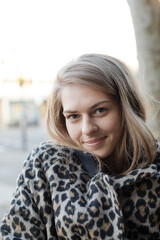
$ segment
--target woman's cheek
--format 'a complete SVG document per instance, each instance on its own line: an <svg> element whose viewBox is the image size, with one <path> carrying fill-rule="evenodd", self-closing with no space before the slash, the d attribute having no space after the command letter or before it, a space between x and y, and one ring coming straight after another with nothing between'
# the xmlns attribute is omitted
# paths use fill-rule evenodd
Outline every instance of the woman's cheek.
<svg viewBox="0 0 160 240"><path fill-rule="evenodd" d="M71 139L76 140L76 138L78 134L76 133L78 133L78 129L76 125L75 124L71 124L70 123L66 124L66 125L68 133L71 138Z"/></svg>

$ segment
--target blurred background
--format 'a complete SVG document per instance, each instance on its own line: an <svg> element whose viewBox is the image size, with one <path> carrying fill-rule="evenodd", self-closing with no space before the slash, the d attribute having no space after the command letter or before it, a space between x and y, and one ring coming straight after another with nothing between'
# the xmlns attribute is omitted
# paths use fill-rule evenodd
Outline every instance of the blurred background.
<svg viewBox="0 0 160 240"><path fill-rule="evenodd" d="M87 53L101 53L111 55L120 58L128 64L137 75L138 71L138 65L137 50L134 27L131 14L127 0L53 0L49 1L33 0L13 0L0 0L0 222L5 212L8 210L11 197L16 185L16 180L22 168L23 162L32 149L41 142L49 139L45 125L46 103L54 81L57 72L63 65L82 54Z"/></svg>

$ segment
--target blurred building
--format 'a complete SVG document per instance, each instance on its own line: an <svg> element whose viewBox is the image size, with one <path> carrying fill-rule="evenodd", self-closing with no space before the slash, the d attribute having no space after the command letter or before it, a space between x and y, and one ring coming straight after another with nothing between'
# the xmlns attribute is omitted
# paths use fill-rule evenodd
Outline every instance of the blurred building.
<svg viewBox="0 0 160 240"><path fill-rule="evenodd" d="M40 80L42 81L34 81L31 79L27 79L20 77L16 79L0 79L0 124L3 126L19 126L20 124L27 123L27 125L38 125L41 120L45 116L46 104L49 93L52 86L52 81Z"/></svg>

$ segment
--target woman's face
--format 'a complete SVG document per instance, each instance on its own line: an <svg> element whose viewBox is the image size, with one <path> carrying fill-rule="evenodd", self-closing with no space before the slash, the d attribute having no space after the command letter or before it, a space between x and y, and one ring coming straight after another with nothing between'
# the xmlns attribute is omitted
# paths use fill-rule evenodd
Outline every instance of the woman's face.
<svg viewBox="0 0 160 240"><path fill-rule="evenodd" d="M120 111L117 102L113 101L109 96L100 91L90 87L82 85L75 84L71 84L64 87L61 93L61 97L63 112L65 118L66 126L68 133L73 141L80 146L86 151L92 151L96 155L101 158L106 158L110 156L116 147L117 143L119 140L121 124L121 120Z"/></svg>

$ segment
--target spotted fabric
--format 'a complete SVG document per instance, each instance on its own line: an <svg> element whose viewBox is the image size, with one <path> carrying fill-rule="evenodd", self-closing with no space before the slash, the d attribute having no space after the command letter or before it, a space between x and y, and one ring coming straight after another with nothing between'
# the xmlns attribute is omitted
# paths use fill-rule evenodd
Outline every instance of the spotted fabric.
<svg viewBox="0 0 160 240"><path fill-rule="evenodd" d="M50 142L46 142L35 148L24 163L23 170L17 181L17 188L13 196L10 209L3 219L0 230L3 240L16 240L20 239L31 240L98 240L102 239L107 240L120 240L124 239L149 240L160 239L160 146L158 142L157 156L153 164L142 168L135 169L123 177L118 177L101 171L98 163L92 155L61 146L57 146Z"/></svg>

